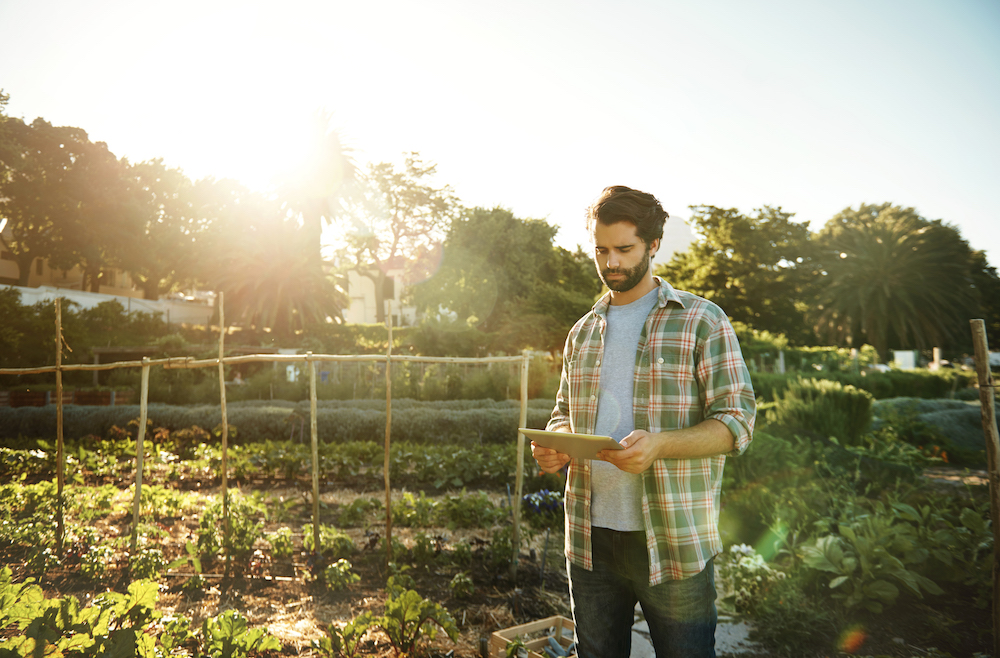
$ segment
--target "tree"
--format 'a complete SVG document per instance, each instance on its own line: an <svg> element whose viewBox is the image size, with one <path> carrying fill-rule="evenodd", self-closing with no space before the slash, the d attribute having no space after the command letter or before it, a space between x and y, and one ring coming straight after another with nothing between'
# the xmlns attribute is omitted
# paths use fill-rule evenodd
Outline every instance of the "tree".
<svg viewBox="0 0 1000 658"><path fill-rule="evenodd" d="M67 253L71 247L65 243L68 225L74 220L77 202L71 195L70 172L89 143L85 130L71 127L55 127L39 117L29 125L16 118L6 117L0 127L0 144L0 167L4 168L0 181L0 216L7 221L8 237L0 236L4 246L12 255L19 269L18 285L26 287L30 274L30 267L35 258L49 259L58 253Z"/></svg>
<svg viewBox="0 0 1000 658"><path fill-rule="evenodd" d="M314 244L314 235L301 221L301 217L293 214L279 202L252 193L233 181L215 181L208 179L195 184L192 194L195 212L209 226L198 241L199 277L214 289L225 292L227 322L241 322L251 327L270 330L274 334L287 337L313 323L326 322L328 317L338 320L346 303L345 295L324 271L316 269L309 254Z"/></svg>
<svg viewBox="0 0 1000 658"><path fill-rule="evenodd" d="M124 266L143 290L144 298L154 300L178 284L192 279L192 261L198 258L196 240L206 230L209 220L195 210L192 183L181 170L164 166L161 158L128 166L126 172L129 195L128 212L133 215L132 220L135 231L136 246Z"/></svg>
<svg viewBox="0 0 1000 658"><path fill-rule="evenodd" d="M553 350L561 347L569 328L592 306L601 286L592 261L580 251L574 254L552 244L558 229L542 220L520 219L504 208L478 208L467 209L452 222L444 247L443 259L438 273L416 288L415 296L419 305L432 313L442 308L456 315L460 326L472 325L494 335L493 348L512 352L525 347Z"/></svg>
<svg viewBox="0 0 1000 658"><path fill-rule="evenodd" d="M667 263L659 266L655 272L676 287L695 293L718 304L733 319L761 330L784 334L798 344L813 342L813 337L806 320L806 306L802 300L808 298L809 282L813 273L811 237L806 223L792 222L793 214L767 206L747 216L734 209L725 209L712 206L692 206L693 215L690 221L695 232L700 238L684 252L677 254Z"/></svg>
<svg viewBox="0 0 1000 658"><path fill-rule="evenodd" d="M66 192L72 205L65 219L62 241L56 245L50 258L50 265L67 271L78 265L84 273L82 288L99 293L101 284L106 286L105 273L112 268L122 267L128 257L136 253L140 231L135 215L128 212L129 204L125 175L126 163L118 160L104 142L92 143L88 141L82 145L79 155L66 173Z"/></svg>
<svg viewBox="0 0 1000 658"><path fill-rule="evenodd" d="M978 306L972 274L973 255L967 243L955 228L938 220L926 220L912 209L884 203L880 205L861 204L857 209L848 208L829 220L817 236L818 258L823 271L817 331L838 342L856 346L866 342L874 346L884 358L889 348L925 348L963 344L968 334L968 321Z"/></svg>
<svg viewBox="0 0 1000 658"><path fill-rule="evenodd" d="M449 221L458 205L450 186L436 187L430 183L437 168L432 164L424 164L416 152L406 156L403 170L390 163L371 164L364 176L359 179L356 190L348 199L349 209L340 217L343 243L338 255L345 267L372 281L376 292L377 322L385 322L385 293L389 270L399 268L434 250L435 245L442 240Z"/></svg>
<svg viewBox="0 0 1000 658"><path fill-rule="evenodd" d="M301 168L282 189L281 196L285 208L303 217L303 227L308 236L309 248L305 253L317 271L322 267L321 242L323 226L345 212L344 199L354 190L358 172L349 147L345 146L338 131L330 129L331 114L319 111L314 118L312 125L312 145L306 161Z"/></svg>

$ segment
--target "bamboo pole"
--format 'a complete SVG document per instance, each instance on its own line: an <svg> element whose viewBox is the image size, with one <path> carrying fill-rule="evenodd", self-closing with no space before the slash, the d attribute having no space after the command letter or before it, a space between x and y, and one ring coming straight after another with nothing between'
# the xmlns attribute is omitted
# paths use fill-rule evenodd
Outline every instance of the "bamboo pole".
<svg viewBox="0 0 1000 658"><path fill-rule="evenodd" d="M391 414L391 397L392 381L391 377L392 349L392 326L391 305L390 301L386 320L387 324L388 342L386 354L386 422L384 448L384 479L386 502L386 567L392 560L392 543L391 538L392 522L391 499L390 464Z"/></svg>
<svg viewBox="0 0 1000 658"><path fill-rule="evenodd" d="M320 536L319 473L318 438L317 415L316 371L315 364L312 360L312 353L307 351L306 360L309 371L310 397L310 424L311 440L312 474L313 520L313 528L314 552L317 556L321 554Z"/></svg>
<svg viewBox="0 0 1000 658"><path fill-rule="evenodd" d="M65 457L63 427L62 374L62 339L61 316L61 298L56 298L55 303L55 314L56 334L55 338L56 356L56 366L55 375L56 383L57 427L57 514L56 545L58 558L62 558L64 539L64 497L65 475Z"/></svg>
<svg viewBox="0 0 1000 658"><path fill-rule="evenodd" d="M997 535L1000 530L1000 466L997 459L1000 454L1000 437L998 431L994 402L994 385L989 364L989 352L985 326L983 319L974 319L970 321L973 339L980 397L982 425L985 439L990 493L992 530L994 537L994 557L992 573L994 650L993 655L1000 656L1000 542Z"/></svg>
<svg viewBox="0 0 1000 658"><path fill-rule="evenodd" d="M510 576L512 580L516 579L518 562L520 538L520 517L521 501L523 493L523 479L525 438L523 434L518 431L517 443L515 497L512 503L513 520L512 541L512 561L510 567ZM521 356L520 383L520 404L519 427L525 427L527 419L528 375L530 360L529 354L526 349Z"/></svg>
<svg viewBox="0 0 1000 658"><path fill-rule="evenodd" d="M147 359L143 359L140 394L140 415L136 449L136 463L135 486L133 506L133 519L131 537L131 552L133 556L137 552L138 534L141 506L141 492L144 464L144 441L146 430L148 407L148 390L150 366Z"/></svg>
<svg viewBox="0 0 1000 658"><path fill-rule="evenodd" d="M228 419L226 402L224 344L226 332L226 327L224 313L224 293L220 291L218 304L219 312L219 350L218 365L220 392L221 414L221 480L225 563L225 572L228 577L231 563L231 557L229 549L231 527L229 513L228 471Z"/></svg>

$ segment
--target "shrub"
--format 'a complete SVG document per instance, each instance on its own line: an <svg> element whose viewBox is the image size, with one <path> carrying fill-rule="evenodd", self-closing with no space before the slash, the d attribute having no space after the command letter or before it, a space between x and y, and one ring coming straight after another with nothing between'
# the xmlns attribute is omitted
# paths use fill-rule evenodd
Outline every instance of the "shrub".
<svg viewBox="0 0 1000 658"><path fill-rule="evenodd" d="M835 436L843 443L854 445L860 443L862 435L870 428L872 417L871 407L873 400L872 394L854 387L827 380L800 379L788 386L783 396L767 414L767 423L813 432L821 436Z"/></svg>
<svg viewBox="0 0 1000 658"><path fill-rule="evenodd" d="M350 537L335 527L320 523L320 551L314 551L314 533L312 524L308 523L303 526L303 542L306 550L310 552L317 552L328 558L335 559L344 558L352 554L355 550L355 546Z"/></svg>
<svg viewBox="0 0 1000 658"><path fill-rule="evenodd" d="M336 562L326 567L323 571L323 579L326 587L332 591L337 591L345 589L350 585L360 581L360 576L352 571L353 566L348 560L341 558Z"/></svg>

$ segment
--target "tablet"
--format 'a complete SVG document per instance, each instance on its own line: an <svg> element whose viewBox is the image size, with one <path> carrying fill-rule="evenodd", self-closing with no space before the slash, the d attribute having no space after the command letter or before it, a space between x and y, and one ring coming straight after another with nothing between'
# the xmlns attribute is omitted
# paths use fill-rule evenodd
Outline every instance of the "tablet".
<svg viewBox="0 0 1000 658"><path fill-rule="evenodd" d="M597 454L600 450L609 449L617 450L624 449L618 442L608 436L560 432L523 428L518 428L520 432L540 446L554 449L561 453L580 459L595 459Z"/></svg>

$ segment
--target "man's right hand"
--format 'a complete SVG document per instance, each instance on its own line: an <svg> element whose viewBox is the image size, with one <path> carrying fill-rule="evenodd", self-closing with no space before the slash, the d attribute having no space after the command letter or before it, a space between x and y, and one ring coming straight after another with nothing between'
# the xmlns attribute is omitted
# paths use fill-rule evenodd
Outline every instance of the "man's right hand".
<svg viewBox="0 0 1000 658"><path fill-rule="evenodd" d="M532 440L531 445L532 455L543 472L550 473L554 473L560 470L570 461L571 457L563 453L559 453L554 449L543 447L538 445Z"/></svg>

